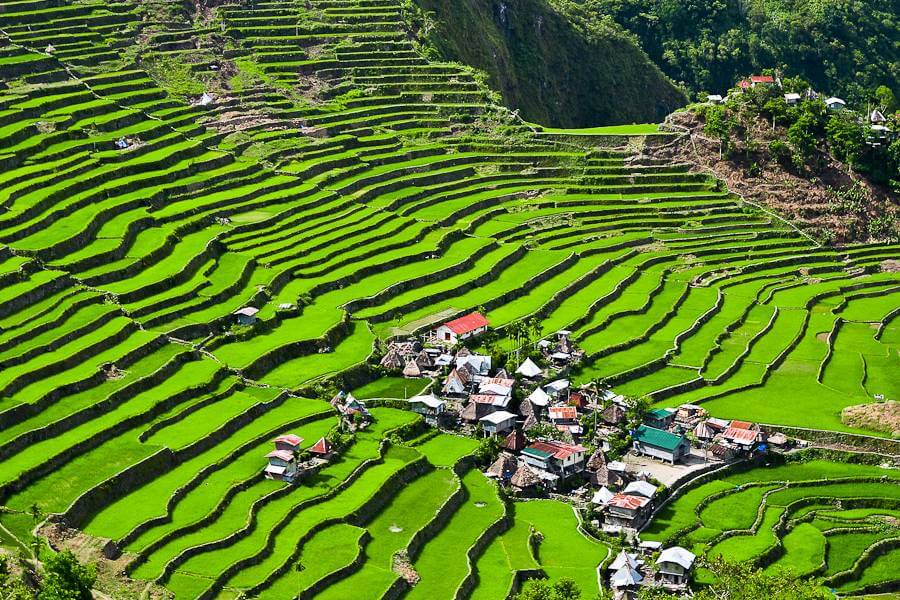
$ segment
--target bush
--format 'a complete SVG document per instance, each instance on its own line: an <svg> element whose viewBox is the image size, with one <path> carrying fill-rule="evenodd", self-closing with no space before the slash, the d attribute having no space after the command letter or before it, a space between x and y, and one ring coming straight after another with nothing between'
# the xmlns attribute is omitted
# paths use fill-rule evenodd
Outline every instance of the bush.
<svg viewBox="0 0 900 600"><path fill-rule="evenodd" d="M781 140L774 140L769 144L768 148L771 158L783 166L789 166L791 163L791 150L787 143Z"/></svg>
<svg viewBox="0 0 900 600"><path fill-rule="evenodd" d="M65 551L55 555L45 562L45 577L38 596L38 600L92 600L92 594L91 590L96 580L96 571L94 567L82 565L71 552Z"/></svg>

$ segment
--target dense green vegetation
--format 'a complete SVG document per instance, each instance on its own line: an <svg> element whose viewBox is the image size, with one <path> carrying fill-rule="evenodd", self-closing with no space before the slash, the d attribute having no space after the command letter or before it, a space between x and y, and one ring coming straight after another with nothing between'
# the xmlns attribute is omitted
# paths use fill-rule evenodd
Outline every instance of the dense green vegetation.
<svg viewBox="0 0 900 600"><path fill-rule="evenodd" d="M896 0L817 1L813 0L718 0L714 1L640 0L588 0L581 5L586 12L609 16L638 38L641 46L665 73L694 92L723 93L748 74L773 69L805 78L817 89L828 95L837 95L863 106L877 87L886 86L896 92L900 87L900 51L896 43L899 10Z"/></svg>
<svg viewBox="0 0 900 600"><path fill-rule="evenodd" d="M410 0L407 14L417 35L437 55L457 60L485 71L493 88L500 91L505 104L520 111L524 118L547 126L582 127L609 124L657 121L685 102L684 97L627 35L600 15L585 10L577 3L548 0L528 0L513 2L466 0Z"/></svg>

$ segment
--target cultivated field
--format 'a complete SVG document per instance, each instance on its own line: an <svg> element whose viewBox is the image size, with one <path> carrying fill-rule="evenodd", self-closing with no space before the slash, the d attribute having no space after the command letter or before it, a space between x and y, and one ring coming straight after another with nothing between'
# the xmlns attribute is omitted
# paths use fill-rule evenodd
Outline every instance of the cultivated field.
<svg viewBox="0 0 900 600"><path fill-rule="evenodd" d="M425 382L370 381L366 365L376 340L480 307L496 329L535 315L546 332L570 328L589 357L577 380L603 379L621 393L650 396L661 405L698 402L716 416L822 429L852 430L839 419L843 407L900 394L900 276L880 269L898 246L820 247L775 216L743 204L718 183L679 165L636 160L629 152L594 149L598 136L655 133L650 126L585 132L536 131L499 106L471 69L424 59L405 31L401 4L390 0L325 0L225 3L194 23L178 2L20 0L0 3L0 495L3 545L29 544L32 529L48 515L99 538L113 539L127 554L132 577L162 583L180 598L310 596L341 598L347 586L362 585L375 597L402 592L406 583L392 567L400 552L421 578L409 598L503 597L521 570L571 576L589 592L607 548L580 536L570 507L551 503L504 504L488 481L459 460L473 450L469 440L439 438L415 447L382 443L394 431L418 427L409 413L378 407L375 424L313 478L294 488L262 478L263 457L275 435L295 431L310 445L338 424L330 405L314 397L323 380L365 390L360 397L400 397L417 392ZM893 554L858 567L842 554L819 570L836 519L861 524L842 548L871 547L873 516L819 507L807 521L781 523L785 561L849 589L883 580ZM768 534L795 497L777 490L759 523L705 524L703 529L752 529L753 533L720 542L733 556L770 556ZM173 73L195 81L227 81L209 105L196 102L204 85L183 90ZM236 326L232 312L248 305L261 309L255 326ZM170 67L150 74L141 66L155 59ZM536 553L528 542L536 529L545 539ZM750 486L745 502L757 507L760 490ZM690 507L676 515L691 525L696 515Z"/></svg>
<svg viewBox="0 0 900 600"><path fill-rule="evenodd" d="M749 561L768 570L787 569L799 575L814 577L824 585L843 594L870 593L892 589L898 578L897 561L900 556L900 474L894 469L820 459L810 451L784 464L740 472L726 472L682 491L660 510L656 518L642 534L642 538L680 544L709 559L718 556L741 562Z"/></svg>

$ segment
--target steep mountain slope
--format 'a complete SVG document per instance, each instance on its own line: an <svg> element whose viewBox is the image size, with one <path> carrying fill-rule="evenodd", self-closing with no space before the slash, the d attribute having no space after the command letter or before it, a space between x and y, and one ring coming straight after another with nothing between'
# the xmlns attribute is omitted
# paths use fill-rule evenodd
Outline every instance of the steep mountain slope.
<svg viewBox="0 0 900 600"><path fill-rule="evenodd" d="M615 26L568 3L544 0L521 0L514 2L503 0L415 0L422 11L408 10L417 32L443 56L474 66L489 73L492 87L501 91L505 104L520 111L525 119L551 126L582 127L594 125L657 121L686 101L683 95L652 63L630 38Z"/></svg>
<svg viewBox="0 0 900 600"><path fill-rule="evenodd" d="M642 47L666 74L695 91L723 92L748 73L765 69L777 69L806 78L817 89L861 102L878 86L886 86L898 93L900 82L900 47L898 40L900 5L899 0L717 0L713 1L631 0L586 0L584 9L598 15L609 15L639 38Z"/></svg>

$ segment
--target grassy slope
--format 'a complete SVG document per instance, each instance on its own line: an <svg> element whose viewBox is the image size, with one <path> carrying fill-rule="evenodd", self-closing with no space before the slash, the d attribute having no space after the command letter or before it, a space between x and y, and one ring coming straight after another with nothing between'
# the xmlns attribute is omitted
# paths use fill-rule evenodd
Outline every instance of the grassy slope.
<svg viewBox="0 0 900 600"><path fill-rule="evenodd" d="M435 14L436 26L429 39L443 55L488 71L493 88L501 90L505 104L521 111L524 118L544 124L565 127L581 127L602 124L657 121L684 102L684 98L628 37L608 27L601 28L594 18L589 20L593 31L582 31L574 25L572 20L544 0L527 0L514 3L487 2L472 0L416 0L420 7Z"/></svg>

